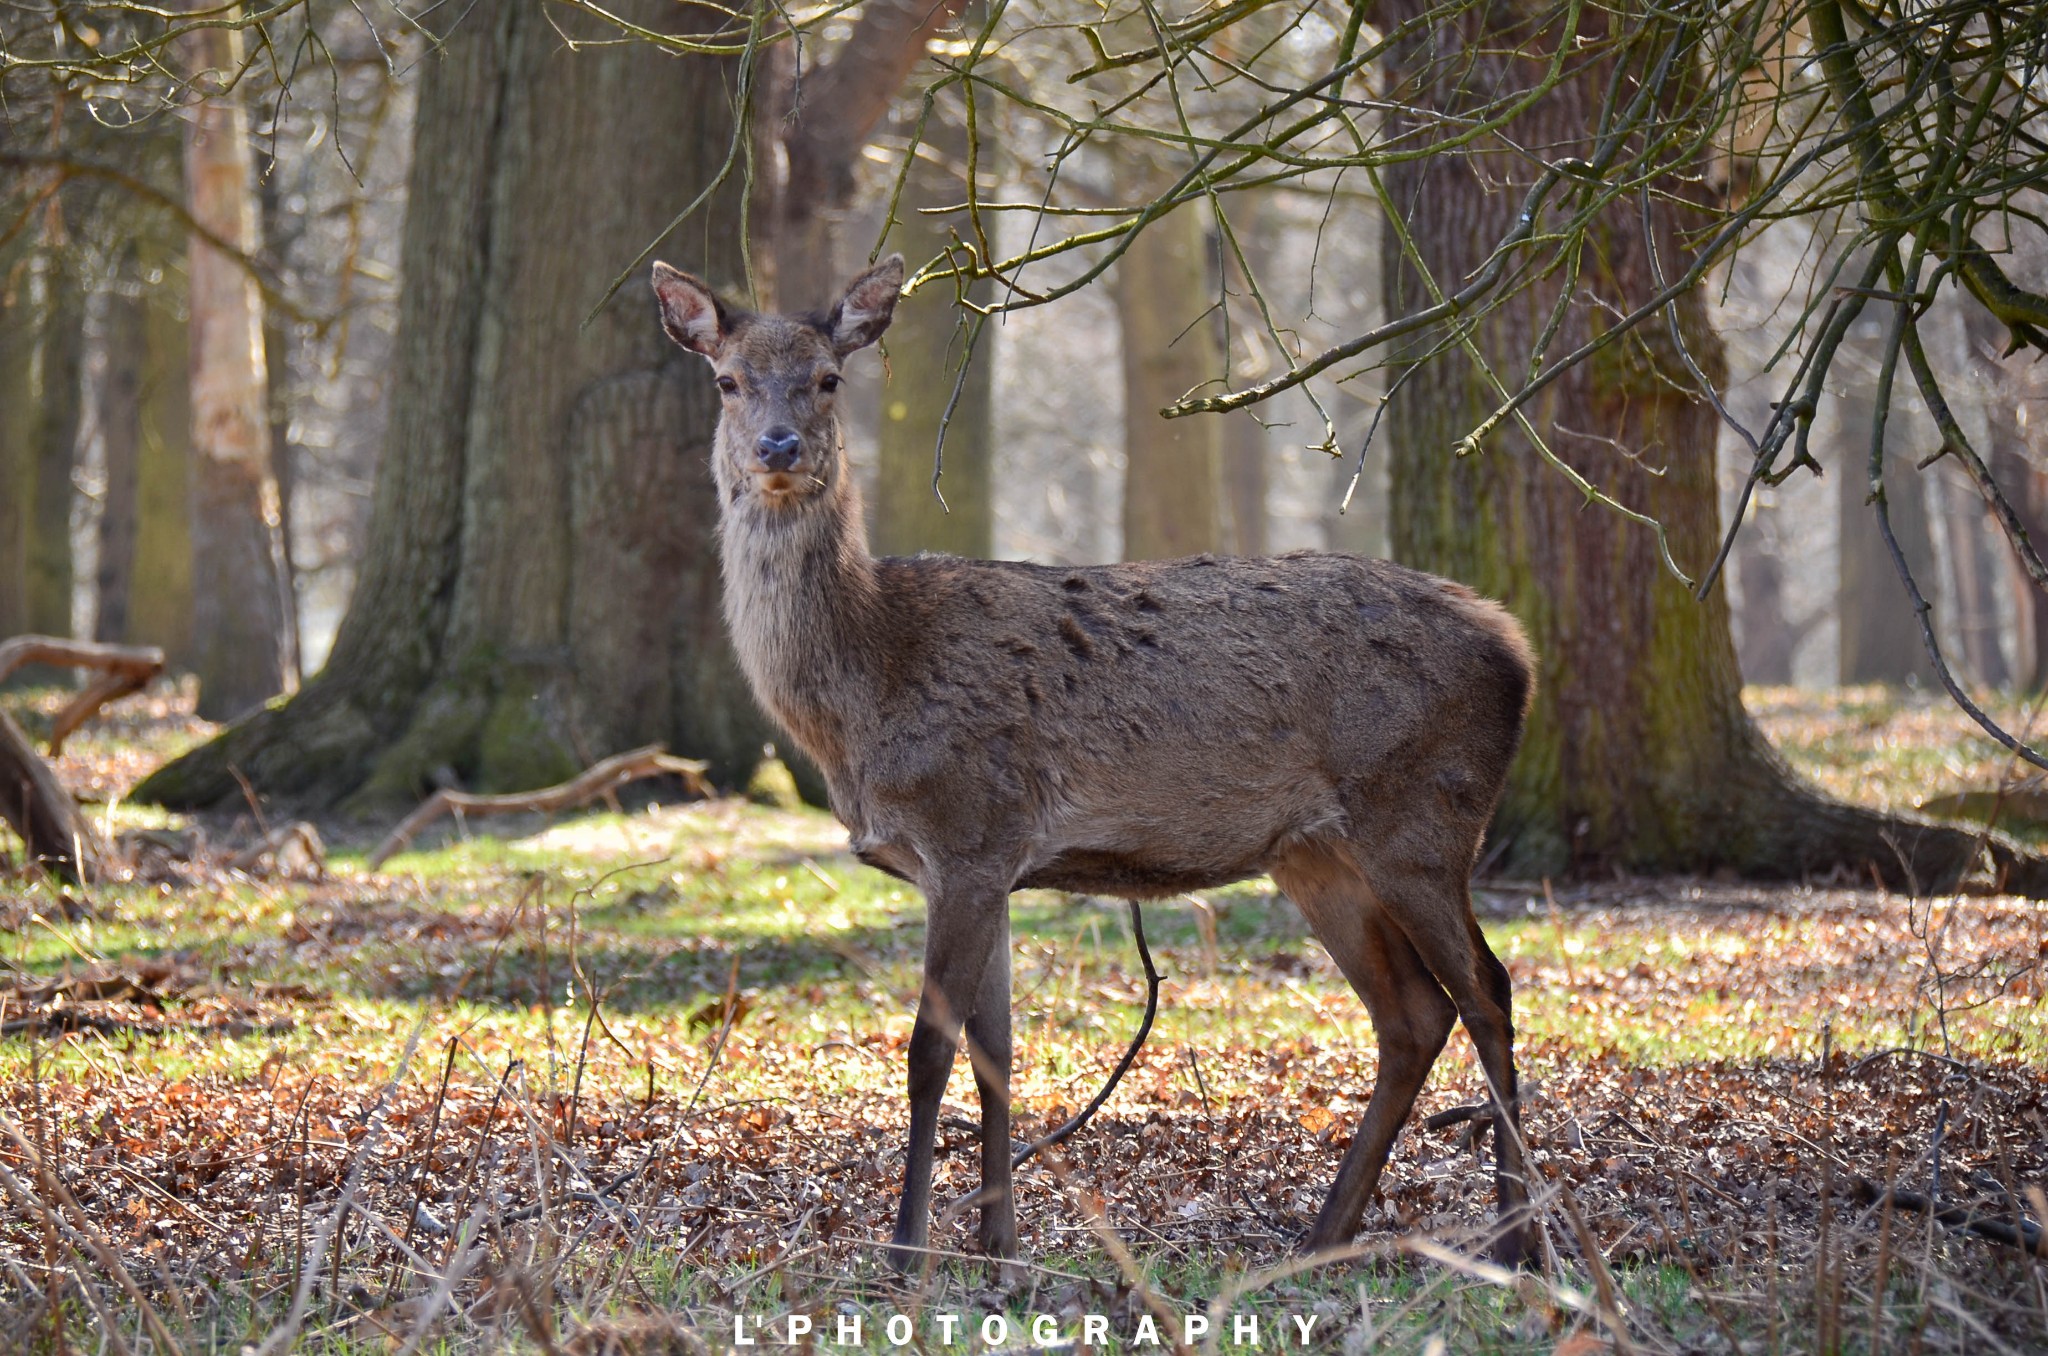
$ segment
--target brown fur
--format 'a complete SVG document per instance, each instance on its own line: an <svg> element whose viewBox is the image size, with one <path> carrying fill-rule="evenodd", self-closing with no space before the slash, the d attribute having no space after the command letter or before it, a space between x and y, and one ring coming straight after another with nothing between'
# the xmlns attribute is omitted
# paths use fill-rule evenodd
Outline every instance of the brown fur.
<svg viewBox="0 0 2048 1356"><path fill-rule="evenodd" d="M656 264L656 288L668 332L712 361L728 391L715 443L728 622L755 694L820 768L861 859L918 885L929 901L924 992L910 1047L911 1143L895 1255L905 1262L926 1240L933 1130L961 1025L972 1043L983 1108L984 1246L1004 1256L1016 1247L1008 1162L1009 980L1007 894L1033 886L1144 899L1271 874L1301 909L1369 1008L1382 1050L1379 1075L1363 1122L1308 1242L1318 1248L1347 1242L1455 1017L1467 1022L1495 1093L1505 1254L1519 1256L1525 1235L1508 979L1473 920L1467 882L1517 744L1531 691L1532 656L1516 622L1463 586L1382 561L1307 551L1270 559L1199 558L1072 569L935 556L871 558L829 390L845 356L885 329L902 274L893 258L855 280L832 312L806 317L744 315L717 303L701 283ZM759 440L794 431L802 446L795 468L767 471Z"/></svg>

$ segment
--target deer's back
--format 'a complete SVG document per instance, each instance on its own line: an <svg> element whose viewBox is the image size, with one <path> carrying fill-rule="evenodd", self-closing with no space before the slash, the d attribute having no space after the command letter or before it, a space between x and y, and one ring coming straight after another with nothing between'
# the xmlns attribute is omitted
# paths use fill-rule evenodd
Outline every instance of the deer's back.
<svg viewBox="0 0 2048 1356"><path fill-rule="evenodd" d="M1338 834L1390 793L1436 804L1460 822L1490 814L1518 738L1532 672L1525 642L1507 614L1461 586L1387 562L1306 551L1276 558L1200 558L1073 569L928 556L877 561L881 667L856 766L835 777L857 845L924 835L1018 837L1023 883L1124 894L1165 894L1256 874L1282 845ZM916 874L884 846L877 863ZM936 813L950 823L915 823Z"/></svg>

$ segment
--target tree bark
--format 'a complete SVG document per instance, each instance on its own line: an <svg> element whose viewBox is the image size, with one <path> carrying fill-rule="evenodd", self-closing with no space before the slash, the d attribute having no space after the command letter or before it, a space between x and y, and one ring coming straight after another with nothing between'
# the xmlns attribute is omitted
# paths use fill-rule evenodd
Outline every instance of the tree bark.
<svg viewBox="0 0 2048 1356"><path fill-rule="evenodd" d="M967 318L949 284L925 287L899 304L886 341L888 379L881 394L876 485L871 507L873 548L880 554L910 554L926 550L983 558L992 553L992 512L990 487L993 329L985 331L971 356L966 353ZM919 214L919 209L960 203L966 199L967 132L963 102L955 88L940 97L926 122L924 142L909 172L889 243L915 267L945 251L953 233L947 219ZM932 491L933 451L942 421L946 422L942 506ZM969 298L985 305L992 292L985 280L972 286ZM957 382L960 396L946 420Z"/></svg>
<svg viewBox="0 0 2048 1356"><path fill-rule="evenodd" d="M1166 421L1158 412L1198 386L1224 374L1223 357L1208 311L1216 292L1209 265L1210 249L1201 213L1191 204L1154 222L1134 240L1118 263L1114 285L1121 330L1120 344L1125 390L1125 489L1123 513L1124 559L1162 559L1218 550L1221 546L1220 485L1224 437L1224 422L1208 415Z"/></svg>
<svg viewBox="0 0 2048 1356"><path fill-rule="evenodd" d="M288 676L280 502L271 460L262 302L259 289L241 266L194 235L188 254L192 437L196 453L192 492L193 596L192 659L200 680L199 713L211 719L236 718L284 689ZM195 220L246 254L260 250L248 118L236 93L216 90L191 110L185 161L189 208ZM240 68L241 32L209 27L183 38L187 59L203 81L219 81Z"/></svg>
<svg viewBox="0 0 2048 1356"><path fill-rule="evenodd" d="M718 406L706 369L662 336L639 275L584 329L580 319L608 283L719 170L732 132L730 65L691 58L686 67L644 45L604 43L567 51L555 25L595 38L605 30L525 4L479 8L424 65L415 135L390 423L361 574L327 666L291 703L259 713L147 781L136 795L172 805L205 804L235 794L234 767L264 792L298 802L381 810L443 784L503 792L551 784L611 751L657 742L709 760L719 781L735 782L750 769L770 728L750 699L724 638L713 538L715 514L706 453ZM738 176L663 252L722 283L742 275ZM653 0L634 0L623 12L650 25L681 25L692 12Z"/></svg>
<svg viewBox="0 0 2048 1356"><path fill-rule="evenodd" d="M1494 830L1501 866L1516 874L1725 868L1780 877L1840 868L1855 877L1926 889L1951 882L1977 857L1973 836L1834 803L1797 782L1745 715L1724 590L1700 602L1662 566L1653 532L1595 504L1540 459L1518 424L1508 423L1477 455L1455 457L1452 447L1492 409L1495 396L1457 351L1418 370L1391 406L1392 545L1397 559L1462 580L1505 602L1524 623L1539 654L1539 692ZM1701 572L1719 545L1715 412L1697 397L1667 326L1645 326L1559 377L1526 412L1557 453L1610 495L1663 523L1680 566ZM1389 167L1388 186L1423 262L1441 283L1469 277L1514 227L1532 172L1522 155L1486 149L1467 156L1420 157ZM1589 341L1610 316L1657 291L1634 200L1591 235L1581 294L1549 349L1555 355ZM1498 98L1532 84L1546 57L1536 45L1489 41L1528 13L1504 0L1460 12L1461 33L1428 35L1474 55L1475 75ZM1517 146L1543 145L1546 158L1588 153L1606 76L1585 75L1539 101L1508 130ZM1472 340L1498 372L1521 373L1554 302L1549 289L1526 289L1477 321ZM1723 362L1697 291L1678 301L1678 323L1692 354L1714 380ZM1422 283L1395 242L1386 253L1391 315L1428 303ZM1665 198L1653 216L1654 239L1666 265L1685 256L1681 215ZM1421 81L1425 100L1444 87Z"/></svg>

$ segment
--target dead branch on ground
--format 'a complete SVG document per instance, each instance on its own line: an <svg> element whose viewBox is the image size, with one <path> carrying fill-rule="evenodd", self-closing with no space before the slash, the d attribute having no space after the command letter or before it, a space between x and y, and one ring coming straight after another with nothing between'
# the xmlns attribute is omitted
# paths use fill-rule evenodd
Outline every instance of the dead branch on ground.
<svg viewBox="0 0 2048 1356"><path fill-rule="evenodd" d="M411 843L421 830L447 813L478 817L527 811L550 812L579 807L612 793L622 785L659 775L674 775L683 779L694 795L710 795L710 788L704 777L707 762L673 756L658 743L615 755L599 761L566 782L528 792L493 795L481 795L446 789L437 791L408 816L378 845L366 864L373 870Z"/></svg>

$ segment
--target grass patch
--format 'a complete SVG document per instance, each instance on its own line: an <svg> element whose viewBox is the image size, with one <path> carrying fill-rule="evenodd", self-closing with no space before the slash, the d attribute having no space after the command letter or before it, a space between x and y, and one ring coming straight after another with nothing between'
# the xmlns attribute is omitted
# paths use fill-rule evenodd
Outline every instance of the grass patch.
<svg viewBox="0 0 2048 1356"><path fill-rule="evenodd" d="M1291 1270L1291 1246L1315 1212L1370 1093L1375 1063L1371 1023L1290 904L1262 883L1147 907L1147 928L1167 980L1154 1038L1094 1127L1018 1181L1028 1265L1004 1277L971 1256L971 1215L938 1230L933 1274L905 1283L879 1263L901 1169L903 1063L923 941L923 904L910 888L857 864L827 816L714 801L527 824L505 837L450 838L370 873L346 840L316 876L138 857L135 876L72 898L25 877L1 877L0 1140L13 1191L0 1230L0 1347L151 1343L146 1301L184 1351L241 1351L280 1329L310 1273L296 1347L321 1352L472 1351L640 1352L726 1349L743 1330L771 1345L797 1313L829 1349L841 1319L861 1319L860 1348L888 1350L898 1316L928 1350L946 1350L939 1315L958 1314L958 1350L992 1332L1021 1349L1042 1315L1066 1342L1097 1316L1122 1351L1189 1339L1232 1351L1236 1319L1258 1319L1264 1351L1294 1346L1401 1352L1659 1350L1977 1350L2048 1345L2033 1260L1850 1200L1856 1182L1896 1180L2007 1219L2026 1216L2048 1166L2042 971L2048 915L2029 901L1967 896L1928 902L1856 891L1644 881L1551 892L1482 888L1483 928L1514 976L1531 1157L1542 1180L1551 1256L1520 1278L1487 1269L1491 1156L1461 1128L1403 1133L1354 1257L1316 1271ZM1037 1134L1091 1097L1137 1022L1145 987L1120 904L1032 891L1013 907L1019 1135ZM943 1204L975 1188L974 1091L963 1060L947 1093L936 1193ZM1477 1098L1482 1080L1459 1032L1424 1090L1421 1115Z"/></svg>

